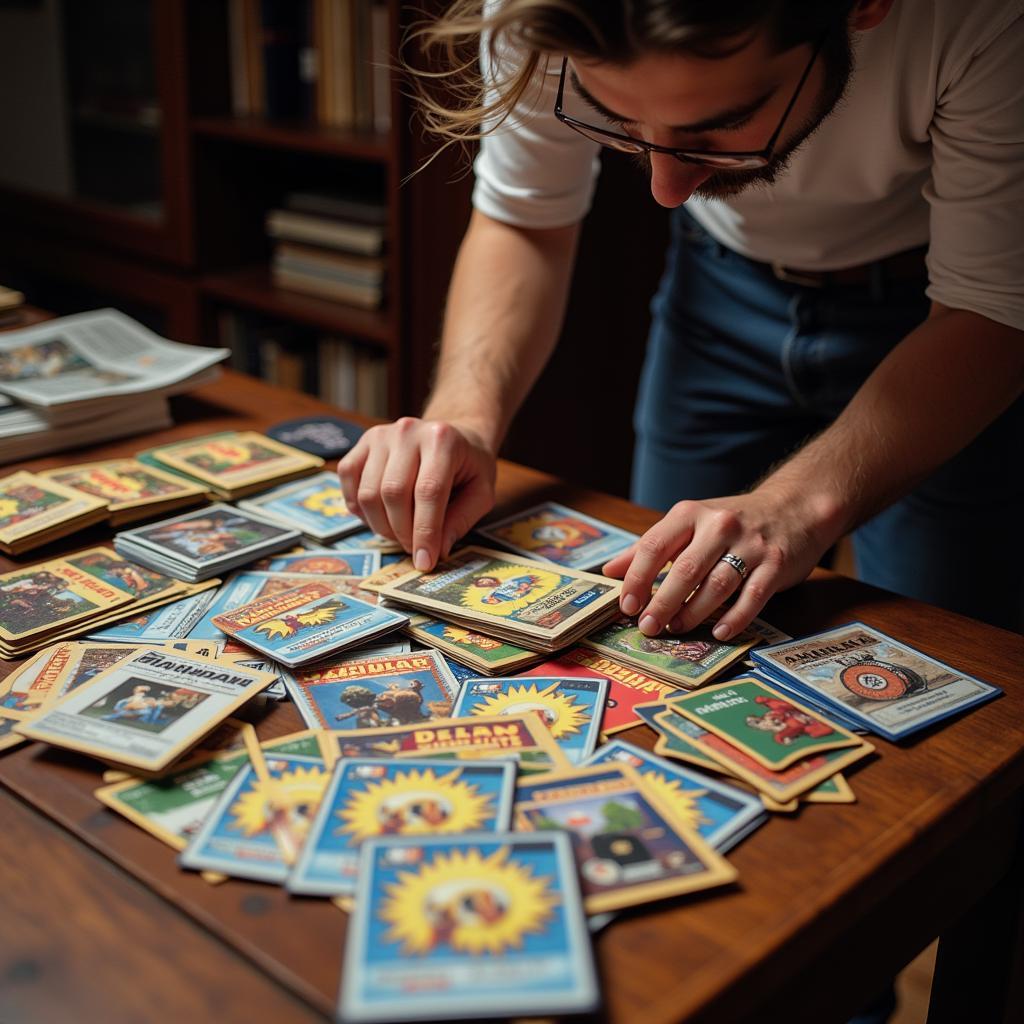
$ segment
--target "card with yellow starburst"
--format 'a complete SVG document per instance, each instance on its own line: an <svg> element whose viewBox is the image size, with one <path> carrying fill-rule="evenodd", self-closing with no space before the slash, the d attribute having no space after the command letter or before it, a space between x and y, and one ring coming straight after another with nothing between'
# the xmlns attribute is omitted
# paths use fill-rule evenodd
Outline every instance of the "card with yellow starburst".
<svg viewBox="0 0 1024 1024"><path fill-rule="evenodd" d="M460 692L453 711L453 718L514 713L535 712L540 716L569 762L574 765L582 763L594 750L598 739L609 683L605 677L578 677L539 676L528 678L495 678L467 680Z"/></svg>
<svg viewBox="0 0 1024 1024"><path fill-rule="evenodd" d="M240 507L285 525L299 529L304 535L318 541L333 541L364 527L364 522L347 508L337 474L325 471L296 483L288 484L239 502Z"/></svg>
<svg viewBox="0 0 1024 1024"><path fill-rule="evenodd" d="M359 867L360 896L348 931L338 1010L339 1019L348 1022L392 1022L415 1019L452 1020L464 1017L510 1017L580 1013L595 1010L600 996L568 836L560 833L528 835L475 833L463 836L435 836L370 839L363 845Z"/></svg>
<svg viewBox="0 0 1024 1024"><path fill-rule="evenodd" d="M504 831L509 827L516 772L512 761L477 761L449 764L428 760L396 760L360 758L339 760L302 850L286 885L291 892L308 895L336 896L355 895L359 847L368 839L391 835L455 835L467 832Z"/></svg>

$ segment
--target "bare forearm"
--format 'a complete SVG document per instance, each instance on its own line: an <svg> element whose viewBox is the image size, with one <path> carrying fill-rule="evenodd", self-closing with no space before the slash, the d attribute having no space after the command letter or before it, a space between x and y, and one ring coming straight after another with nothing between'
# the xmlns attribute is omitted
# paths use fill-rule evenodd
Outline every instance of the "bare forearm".
<svg viewBox="0 0 1024 1024"><path fill-rule="evenodd" d="M476 212L458 255L449 293L435 386L424 413L425 419L453 421L473 429L493 452L499 447L511 421L550 356L561 329L578 236L578 226L545 230L524 230L504 224Z"/></svg>
<svg viewBox="0 0 1024 1024"><path fill-rule="evenodd" d="M905 338L875 370L833 425L808 444L760 485L758 492L791 496L794 502L811 502L813 518L838 538L909 491L962 448L1013 402L1024 387L1024 334L970 312L936 307L928 320Z"/></svg>

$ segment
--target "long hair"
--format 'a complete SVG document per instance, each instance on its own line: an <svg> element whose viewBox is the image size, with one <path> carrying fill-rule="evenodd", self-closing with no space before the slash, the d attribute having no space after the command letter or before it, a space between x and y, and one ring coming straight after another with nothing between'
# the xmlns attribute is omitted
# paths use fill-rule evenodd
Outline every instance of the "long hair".
<svg viewBox="0 0 1024 1024"><path fill-rule="evenodd" d="M520 103L530 104L531 82L539 95L540 71L546 71L549 58L562 55L623 65L648 52L674 52L712 58L726 57L745 46L759 31L767 30L776 49L781 50L806 42L844 24L856 0L563 0L455 0L439 19L413 24L403 47L420 46L424 61L404 64L416 91L420 115L427 129L447 145L474 141L500 126ZM486 81L481 69L481 45L488 70Z"/></svg>

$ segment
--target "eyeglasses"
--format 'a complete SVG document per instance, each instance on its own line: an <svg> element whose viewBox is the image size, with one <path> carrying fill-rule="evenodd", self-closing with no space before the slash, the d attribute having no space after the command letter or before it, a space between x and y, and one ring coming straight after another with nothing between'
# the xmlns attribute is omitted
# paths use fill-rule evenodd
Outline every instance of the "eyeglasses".
<svg viewBox="0 0 1024 1024"><path fill-rule="evenodd" d="M815 46L778 125L763 149L752 151L725 151L667 147L652 143L582 121L564 112L563 104L568 58L563 58L554 112L557 119L577 132L604 146L627 153L657 153L671 155L682 162L724 169L756 169L766 166L770 161L778 139L827 37L823 34Z"/></svg>

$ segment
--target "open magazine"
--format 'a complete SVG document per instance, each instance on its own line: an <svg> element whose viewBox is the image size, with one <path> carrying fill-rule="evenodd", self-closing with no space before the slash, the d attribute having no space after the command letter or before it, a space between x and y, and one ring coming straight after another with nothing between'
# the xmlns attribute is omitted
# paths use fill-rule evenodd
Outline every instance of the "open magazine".
<svg viewBox="0 0 1024 1024"><path fill-rule="evenodd" d="M34 408L52 424L66 423L121 405L124 398L160 397L183 392L215 378L215 365L229 356L229 351L172 342L157 335L129 317L111 308L48 321L24 329L0 334L0 393Z"/></svg>

